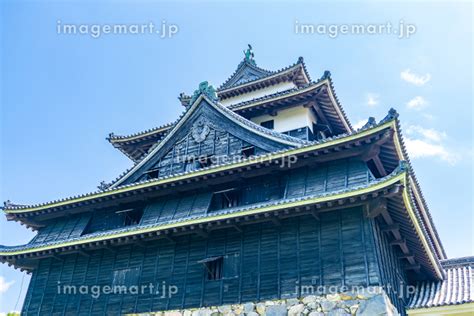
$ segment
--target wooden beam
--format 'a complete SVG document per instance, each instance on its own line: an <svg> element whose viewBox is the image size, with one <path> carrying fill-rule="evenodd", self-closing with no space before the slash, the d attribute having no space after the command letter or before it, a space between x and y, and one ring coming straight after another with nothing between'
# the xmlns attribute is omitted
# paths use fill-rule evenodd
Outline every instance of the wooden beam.
<svg viewBox="0 0 474 316"><path fill-rule="evenodd" d="M393 246L401 246L405 245L406 247L406 240L404 239L400 239L398 240L394 240L390 242L390 245Z"/></svg>
<svg viewBox="0 0 474 316"><path fill-rule="evenodd" d="M407 270L413 270L419 272L421 268L420 264L414 264L410 265L404 266L404 269Z"/></svg>
<svg viewBox="0 0 474 316"><path fill-rule="evenodd" d="M399 258L400 260L413 258L413 260L415 256L411 253L407 253L409 254L406 254L398 256L398 260Z"/></svg>
<svg viewBox="0 0 474 316"><path fill-rule="evenodd" d="M386 199L382 198L376 198L378 199L371 200L367 205L365 210L365 214L367 218L375 218L380 215L384 213L387 213L387 204Z"/></svg>
<svg viewBox="0 0 474 316"><path fill-rule="evenodd" d="M332 135L333 133L333 131L331 126L329 122L324 114L321 109L319 105L315 100L313 103L312 101L312 106L318 116L322 121L325 125L327 125L329 130Z"/></svg>
<svg viewBox="0 0 474 316"><path fill-rule="evenodd" d="M379 171L380 176L384 177L387 176L387 173L378 155L377 155L373 157L372 160L374 162L375 168L376 166L378 173Z"/></svg>
<svg viewBox="0 0 474 316"><path fill-rule="evenodd" d="M362 156L361 154L361 159L366 162L372 159L379 154L380 150L380 146L378 145L372 145L368 151L366 151Z"/></svg>
<svg viewBox="0 0 474 316"><path fill-rule="evenodd" d="M400 228L398 223L394 223L394 224L382 226L381 229L382 232L390 232L395 230L399 230Z"/></svg>

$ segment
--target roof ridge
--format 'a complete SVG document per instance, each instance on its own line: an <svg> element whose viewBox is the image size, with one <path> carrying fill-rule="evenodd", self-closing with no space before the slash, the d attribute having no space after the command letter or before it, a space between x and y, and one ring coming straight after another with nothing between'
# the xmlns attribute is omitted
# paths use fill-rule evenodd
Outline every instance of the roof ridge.
<svg viewBox="0 0 474 316"><path fill-rule="evenodd" d="M148 152L139 159L135 163L132 167L128 169L109 184L109 186L115 186L117 182L121 181L127 174L139 165L151 155L157 147L159 147L174 130L177 126L178 122L183 119L189 111L197 109L199 103L203 97L210 105L215 107L226 115L231 116L235 120L260 133L266 134L268 137L279 138L281 141L290 142L295 146L311 143L301 139L270 130L254 123L247 119L228 109L223 105L218 102L218 100L208 96L208 94L204 91L196 90L193 97L194 103L187 107L175 122L173 127L167 131L163 138L160 142L156 142L148 151Z"/></svg>
<svg viewBox="0 0 474 316"><path fill-rule="evenodd" d="M217 91L222 90L223 90L230 87L226 87L231 81L244 67L248 67L253 68L253 69L267 74L268 75L274 74L275 72L276 71L271 71L257 66L255 62L253 63L249 62L245 57L238 65L235 71L230 75L228 79L218 87Z"/></svg>
<svg viewBox="0 0 474 316"><path fill-rule="evenodd" d="M242 60L237 69L231 77L235 75L241 65L246 64L250 67L253 67L261 71L268 72L268 75L270 75L285 71L300 64L301 64L306 75L309 81L309 83L302 85L298 87L282 91L283 92L289 93L303 89L321 82L326 79L331 79L325 75L331 72L325 71L324 75L319 79L315 81L311 81L307 68L304 62L304 59L301 55L296 62L290 65L275 71L272 71L261 68L245 60L246 59ZM128 135L116 135L112 132L105 138L110 142L117 140L119 141L122 139L130 138L142 135L159 130L164 128L169 129L177 122L175 121L168 123L142 131L133 133ZM232 104L229 108L234 108L240 106L249 104L276 96L282 92L277 92L272 94L271 94L250 100L241 102L236 104ZM266 77L256 79L244 83L246 84L256 80L260 80ZM187 97L191 99L191 96L186 95L185 96L183 92L179 97L183 96ZM218 94L221 89L222 85L216 90ZM345 120L350 124L350 123L344 115ZM338 106L342 109L342 108L338 102ZM230 77L227 81L231 79ZM335 89L332 87L333 91Z"/></svg>
<svg viewBox="0 0 474 316"><path fill-rule="evenodd" d="M299 57L296 62L287 66L274 71L270 71L259 67L250 63L245 60L242 61L234 72L217 90L217 92L237 87L244 84L248 84L265 78L269 76L277 74L288 70L298 65L302 65L304 71L309 81L311 81L304 61L303 57ZM234 78L244 65L255 68L256 70L263 71L268 73L266 76L247 81L243 83L233 86L225 86L230 82L233 77Z"/></svg>
<svg viewBox="0 0 474 316"><path fill-rule="evenodd" d="M319 80L310 82L299 87L292 88L260 97L230 105L231 106L227 106L221 105L229 109L232 109L238 107L267 99L271 99L273 97L287 94L301 90L315 85L324 80L320 79ZM110 132L109 137L106 138L108 141L134 137L149 133L154 131L166 128L167 131L176 124L176 120L173 122L167 123L157 127L152 128L142 131L127 135L116 135ZM183 111L185 112L189 106Z"/></svg>

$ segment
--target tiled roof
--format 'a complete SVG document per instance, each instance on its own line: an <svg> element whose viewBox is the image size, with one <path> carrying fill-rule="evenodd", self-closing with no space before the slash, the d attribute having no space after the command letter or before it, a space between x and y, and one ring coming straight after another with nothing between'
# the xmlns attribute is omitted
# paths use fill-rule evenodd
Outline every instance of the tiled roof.
<svg viewBox="0 0 474 316"><path fill-rule="evenodd" d="M19 210L37 207L44 207L52 204L66 202L70 200L87 197L107 192L113 193L111 192L124 188L137 186L145 183L158 181L155 179L148 180L145 180L131 184L106 189L69 197L48 202L36 204L24 205L9 203L0 208L2 208L7 211L12 210ZM314 145L320 145L334 141L343 139L347 137L354 136L367 130L374 129L383 125L383 124L388 122L385 119L378 124L347 133L341 134L317 141L307 142L305 144L301 144L301 148L308 147ZM204 169L217 169L217 168L232 164L232 162L223 162L223 163L214 165L201 169L174 174L169 176L165 176L159 179L171 178L189 174L196 173ZM280 151L262 154L252 158L247 158L247 160L252 161L256 159L263 159L267 156L269 157L273 155L282 154L293 149L285 149Z"/></svg>
<svg viewBox="0 0 474 316"><path fill-rule="evenodd" d="M390 109L388 116L383 120L390 119L395 119L396 123L396 128L403 153L404 158L407 162L410 167L410 175L414 183L414 186L419 194L421 201L421 205L424 210L419 210L418 215L423 214L427 219L426 223L430 226L427 230L433 232L434 235L432 236L436 241L432 244L436 246L435 249L438 249L437 254L440 259L446 259L446 253L436 228L430 211L427 203L423 195L422 190L411 163L405 144L403 136L401 132L401 126L400 122L398 118L398 113L394 109ZM425 223L425 220L421 221ZM432 242L432 238L429 237Z"/></svg>
<svg viewBox="0 0 474 316"><path fill-rule="evenodd" d="M234 109L238 109L239 107L262 101L269 100L276 97L284 96L315 85L326 79L328 80L333 95L343 120L346 122L350 130L352 128L344 110L340 104L334 90L333 84L330 76L330 72L326 71L322 77L316 81L311 82L303 57L299 57L297 62L291 65L276 71L270 71L266 70L244 61L240 63L237 69L231 77L226 82L227 83L240 71L243 66L253 68L261 73L264 76L240 84L227 87L224 89L225 83L217 90L219 96L219 92L231 87L237 87L242 84L246 84L277 74L282 73L299 65L302 69L308 81L308 83L301 85L297 88L291 89L257 98L237 104L234 104L228 107ZM172 122L164 125L128 135L123 136L110 133L107 140L123 152L135 162L140 160L146 155L136 156L132 156L123 146L123 144L134 143L153 138L158 139L158 136L165 137L176 122ZM184 99L188 100L191 97L181 94L179 100Z"/></svg>
<svg viewBox="0 0 474 316"><path fill-rule="evenodd" d="M299 57L296 63L294 63L288 66L275 71L270 71L251 64L245 61L245 60L240 63L237 68L234 72L217 90L218 92L224 90L231 88L236 87L243 84L247 84L264 78L270 76L284 72L298 65L302 65L303 70L309 81L310 81L310 77L305 65L303 57ZM235 76L239 74L244 67L248 67L256 70L263 75L251 80L237 84L231 84L232 80Z"/></svg>
<svg viewBox="0 0 474 316"><path fill-rule="evenodd" d="M302 86L281 91L271 94L234 104L226 107L232 109L236 109L242 106L248 105L254 103L271 99L282 96L288 95L294 92L297 92L316 85L320 83L324 79L319 79L319 80L311 82ZM141 136L159 131L163 131L162 135L168 131L175 125L177 121L173 122L143 131L128 135L115 135L114 133L110 133L107 139L110 143L118 142L126 140L130 138L137 138Z"/></svg>
<svg viewBox="0 0 474 316"><path fill-rule="evenodd" d="M422 282L417 285L416 290L409 303L407 309L413 309L428 308L441 306L461 304L474 302L474 257L465 257L463 258L450 259L441 261L442 266L445 271L446 276L445 280L433 282Z"/></svg>
<svg viewBox="0 0 474 316"><path fill-rule="evenodd" d="M253 64L249 62L244 59L238 66L237 68L231 76L220 86L218 90L222 90L234 86L251 81L251 80L244 82L239 83L233 82L235 80L236 76L240 74L245 68L249 68L253 70L259 74L254 80L257 80L273 74L276 72L274 71L270 71L259 67L255 64Z"/></svg>
<svg viewBox="0 0 474 316"><path fill-rule="evenodd" d="M243 106L250 105L254 103L263 101L286 95L303 90L307 88L312 87L318 84L323 80L321 78L320 80L311 82L307 84L298 87L292 88L285 90L279 91L271 94L267 94L263 96L251 99L252 100L243 101L238 103L232 104L227 107L230 109L237 109Z"/></svg>
<svg viewBox="0 0 474 316"><path fill-rule="evenodd" d="M133 134L122 136L124 135L115 135L114 133L110 133L107 139L109 142L113 143L113 142L141 136L159 131L165 131L172 127L174 123L168 123L166 124L139 132Z"/></svg>
<svg viewBox="0 0 474 316"><path fill-rule="evenodd" d="M244 125L248 128L265 136L275 138L281 142L288 143L296 147L298 147L311 144L312 142L284 134L261 126L239 115L218 102L215 102L207 98L206 98L209 104L214 107L225 115L230 119ZM167 133L163 140L154 144L149 150L147 154L145 155L130 168L125 171L117 178L110 184L117 187L116 183L124 180L124 177L127 177L131 171L148 159L154 154L155 149L165 143L167 139L179 126L178 122L184 118L186 114L196 108L197 104L187 107L177 120L173 125L174 125Z"/></svg>
<svg viewBox="0 0 474 316"><path fill-rule="evenodd" d="M397 169L389 175L385 177L371 180L368 183L349 187L343 189L324 192L300 197L286 198L270 201L246 205L230 208L215 212L196 215L177 219L173 219L152 224L131 226L104 231L94 233L72 238L68 238L46 242L38 243L34 239L27 244L15 246L4 246L0 245L0 253L12 252L54 245L58 245L66 241L71 242L92 239L98 237L104 237L120 233L138 231L144 229L179 223L208 217L212 217L237 213L252 210L256 210L270 206L278 205L282 205L295 202L309 200L317 198L329 197L365 189L384 183L395 178L407 170L401 167Z"/></svg>
<svg viewBox="0 0 474 316"><path fill-rule="evenodd" d="M335 91L333 82L329 71L325 71L322 77L316 81L312 81L306 84L293 88L266 95L249 100L234 104L232 104L227 108L237 111L242 107L250 106L255 103L259 103L276 98L288 95L305 90L309 88L316 87L326 80L329 84L329 87L336 103L336 105L341 114L340 113L340 118L347 123L348 129L351 130L353 129L349 120L341 104L340 103Z"/></svg>

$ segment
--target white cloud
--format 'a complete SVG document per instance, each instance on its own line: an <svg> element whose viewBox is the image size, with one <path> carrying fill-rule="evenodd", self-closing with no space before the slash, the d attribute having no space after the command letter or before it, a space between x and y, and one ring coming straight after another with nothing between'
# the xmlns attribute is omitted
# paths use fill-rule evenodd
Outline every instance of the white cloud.
<svg viewBox="0 0 474 316"><path fill-rule="evenodd" d="M405 144L410 157L413 159L429 157L434 157L453 165L459 162L460 156L453 151L446 148L443 142L447 137L446 133L438 131L434 129L427 129L416 125L414 126L409 126L406 130L408 137L405 138Z"/></svg>
<svg viewBox="0 0 474 316"><path fill-rule="evenodd" d="M416 159L416 158L431 157L437 157L451 165L455 165L459 160L459 156L455 154L448 151L443 145L439 144L432 144L426 141L418 139L409 139L408 137L405 141L406 146L411 158Z"/></svg>
<svg viewBox="0 0 474 316"><path fill-rule="evenodd" d="M357 130L363 127L367 122L367 120L361 120L357 122L353 125L353 127L356 131Z"/></svg>
<svg viewBox="0 0 474 316"><path fill-rule="evenodd" d="M429 82L432 76L428 73L424 75L419 75L414 73L409 69L403 70L400 74L401 79L409 83L413 84L417 86L422 86Z"/></svg>
<svg viewBox="0 0 474 316"><path fill-rule="evenodd" d="M425 119L430 121L434 121L436 118L435 116L429 113L422 113L422 115Z"/></svg>
<svg viewBox="0 0 474 316"><path fill-rule="evenodd" d="M422 97L420 96L416 96L416 97L412 99L407 102L406 106L411 109L419 110L427 106L428 102Z"/></svg>
<svg viewBox="0 0 474 316"><path fill-rule="evenodd" d="M428 129L418 126L409 126L406 131L408 135L418 134L421 135L428 140L436 142L440 142L443 140L447 138L447 134L444 132L440 132L432 128Z"/></svg>
<svg viewBox="0 0 474 316"><path fill-rule="evenodd" d="M371 93L368 93L367 96L367 104L369 107L373 107L377 105L379 102L379 95Z"/></svg>
<svg viewBox="0 0 474 316"><path fill-rule="evenodd" d="M2 294L6 292L15 282L15 281L6 282L5 278L2 276L0 276L0 294Z"/></svg>

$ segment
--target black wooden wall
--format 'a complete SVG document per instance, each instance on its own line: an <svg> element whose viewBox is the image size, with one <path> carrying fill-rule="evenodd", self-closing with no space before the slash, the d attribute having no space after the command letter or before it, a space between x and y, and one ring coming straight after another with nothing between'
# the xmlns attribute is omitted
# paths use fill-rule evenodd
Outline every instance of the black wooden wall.
<svg viewBox="0 0 474 316"><path fill-rule="evenodd" d="M53 258L42 259L38 269L33 273L30 286L24 304L23 315L97 315L155 311L188 307L205 306L299 296L310 294L300 292L302 285L307 292L311 286L327 286L378 285L393 279L391 267L397 267L397 263L389 261L393 259L393 254L376 249L375 244L386 246L383 235L377 230L374 221L363 216L362 207L322 213L319 221L310 216L296 217L282 220L280 226L268 222L242 226L242 232L232 229L224 229L211 232L207 238L190 235L175 237L175 243L168 240L156 240L146 243L145 247L131 246L121 246L113 252L103 249L91 252L89 257L79 254L63 255L63 261ZM72 285L97 285L101 286L112 285L114 272L129 268L139 272L135 283L144 285L148 283L173 285L177 286L179 292L168 299L148 292L137 295L103 294L97 299L81 294L72 295L58 294L58 283ZM232 256L235 260L237 270L221 280L207 280L205 266L197 261L214 256Z"/></svg>
<svg viewBox="0 0 474 316"><path fill-rule="evenodd" d="M407 281L407 276L399 257L403 254L397 246L395 247L391 246L387 235L380 230L380 225L376 225L374 221L371 225L373 226L376 247L376 251L379 263L378 264L380 271L380 275L386 291L395 307L400 311L404 311L404 307L407 302L407 293L406 289Z"/></svg>
<svg viewBox="0 0 474 316"><path fill-rule="evenodd" d="M238 187L242 190L241 205L249 205L261 202L277 201L283 199L330 193L341 190L367 185L374 179L372 175L364 162L352 159L345 159L323 164L316 167L303 167L279 174L267 175L250 179ZM41 245L78 238L89 232L95 231L99 232L108 230L121 229L114 222L114 212L121 209L117 207L111 207L90 212L63 217L48 221L45 227L39 229L38 234L30 243L36 245ZM150 202L143 206L144 212L139 225L144 226L152 224L166 223L172 220L181 220L198 216L205 216L210 213L209 206L211 202L213 192L207 188L207 191L197 192L191 192L177 196L166 196ZM219 190L237 185L230 182L228 186L222 185Z"/></svg>

